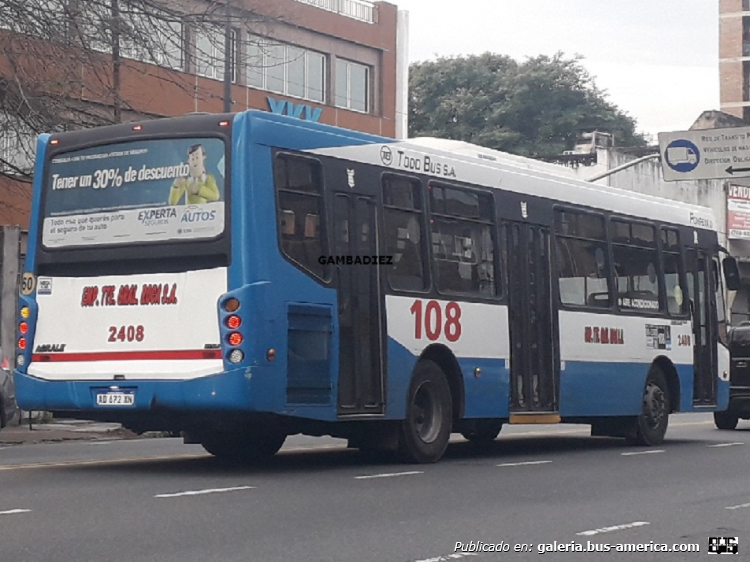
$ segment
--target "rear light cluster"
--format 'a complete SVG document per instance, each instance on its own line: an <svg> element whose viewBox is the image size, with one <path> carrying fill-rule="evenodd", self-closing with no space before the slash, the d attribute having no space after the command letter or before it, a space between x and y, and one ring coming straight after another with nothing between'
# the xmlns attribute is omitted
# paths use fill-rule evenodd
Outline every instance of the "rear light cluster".
<svg viewBox="0 0 750 562"><path fill-rule="evenodd" d="M225 326L231 331L227 337L227 342L230 346L235 348L243 342L244 338L241 332L238 330L242 324L242 319L239 315L234 314L240 307L240 303L238 299L234 298L230 298L223 302L223 307L226 312L231 314L224 319ZM227 356L230 363L235 364L240 363L244 358L244 352L240 349L232 349Z"/></svg>
<svg viewBox="0 0 750 562"><path fill-rule="evenodd" d="M17 343L17 347L20 352L26 352L27 347L27 342L26 335L28 332L28 320L30 316L30 310L28 306L23 306L20 310L20 314L21 320L18 325L18 329L19 337ZM18 366L23 366L25 363L25 355L22 353L17 354L16 362Z"/></svg>

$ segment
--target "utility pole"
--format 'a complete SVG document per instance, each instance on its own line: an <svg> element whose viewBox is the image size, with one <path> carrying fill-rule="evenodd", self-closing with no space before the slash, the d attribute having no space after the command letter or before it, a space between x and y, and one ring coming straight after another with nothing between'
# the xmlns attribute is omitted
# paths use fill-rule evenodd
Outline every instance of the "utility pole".
<svg viewBox="0 0 750 562"><path fill-rule="evenodd" d="M225 38L224 85L224 112L228 113L231 112L232 100L232 74L234 63L233 59L234 57L232 41L231 12L231 0L225 0Z"/></svg>

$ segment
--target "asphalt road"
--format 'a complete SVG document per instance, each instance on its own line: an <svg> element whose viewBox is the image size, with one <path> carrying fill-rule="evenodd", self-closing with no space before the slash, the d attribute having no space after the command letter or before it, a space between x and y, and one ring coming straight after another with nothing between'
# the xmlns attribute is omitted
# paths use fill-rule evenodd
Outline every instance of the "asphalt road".
<svg viewBox="0 0 750 562"><path fill-rule="evenodd" d="M737 431L717 431L709 415L673 415L666 444L657 448L631 448L618 439L589 437L584 426L507 426L491 449L480 454L458 438L442 462L434 465L408 465L368 460L335 439L292 437L270 465L258 469L224 466L195 446L182 445L179 439L83 442L14 446L0 449L0 560L18 562L119 561L198 562L296 561L355 562L425 562L520 560L716 560L707 553L709 536L739 537L739 559L747 559L750 545L750 422L741 422ZM618 544L699 545L701 554L652 552L619 554L613 550ZM509 545L507 554L455 552L456 542ZM559 548L589 547L588 543L611 546L610 553L559 552ZM556 548L558 552L540 553L540 545ZM516 545L530 552L514 552Z"/></svg>

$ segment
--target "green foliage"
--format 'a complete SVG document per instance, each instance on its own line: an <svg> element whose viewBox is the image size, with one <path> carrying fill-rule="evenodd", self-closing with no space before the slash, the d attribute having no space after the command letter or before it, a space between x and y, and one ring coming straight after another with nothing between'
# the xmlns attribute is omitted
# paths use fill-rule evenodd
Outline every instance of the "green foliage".
<svg viewBox="0 0 750 562"><path fill-rule="evenodd" d="M645 146L646 138L635 131L636 121L607 100L606 93L597 88L592 77L581 64L581 57L566 58L561 52L553 56L539 56L520 63L505 55L487 53L480 55L446 58L411 64L409 83L409 132L411 137L430 136L467 141L506 152L535 157L555 156L573 148L577 134L582 128L613 132L617 146Z"/></svg>

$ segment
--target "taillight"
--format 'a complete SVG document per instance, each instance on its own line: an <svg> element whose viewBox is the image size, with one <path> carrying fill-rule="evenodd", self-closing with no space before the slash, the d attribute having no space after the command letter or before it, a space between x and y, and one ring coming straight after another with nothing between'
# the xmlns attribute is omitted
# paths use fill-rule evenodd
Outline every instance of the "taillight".
<svg viewBox="0 0 750 562"><path fill-rule="evenodd" d="M242 321L240 317L236 315L232 315L228 317L227 318L225 322L226 322L227 327L233 330L235 330L240 327Z"/></svg>
<svg viewBox="0 0 750 562"><path fill-rule="evenodd" d="M20 322L19 325L19 330L20 334L25 335L28 331L28 324L25 322Z"/></svg>
<svg viewBox="0 0 750 562"><path fill-rule="evenodd" d="M28 319L30 315L30 311L29 307L25 306L20 309L20 316L24 319Z"/></svg>
<svg viewBox="0 0 750 562"><path fill-rule="evenodd" d="M20 337L17 344L19 350L25 350L26 348L26 338L24 337Z"/></svg>
<svg viewBox="0 0 750 562"><path fill-rule="evenodd" d="M232 332L229 336L228 340L229 344L233 346L237 346L241 344L243 340L243 337L241 333L237 332Z"/></svg>
<svg viewBox="0 0 750 562"><path fill-rule="evenodd" d="M223 304L224 309L228 312L232 313L239 309L240 303L238 299L234 298L228 298Z"/></svg>

